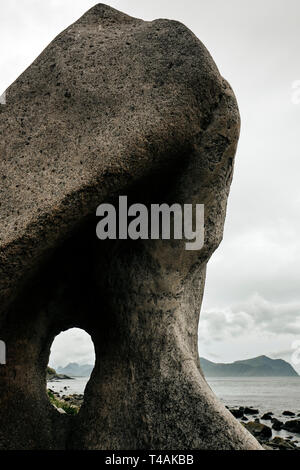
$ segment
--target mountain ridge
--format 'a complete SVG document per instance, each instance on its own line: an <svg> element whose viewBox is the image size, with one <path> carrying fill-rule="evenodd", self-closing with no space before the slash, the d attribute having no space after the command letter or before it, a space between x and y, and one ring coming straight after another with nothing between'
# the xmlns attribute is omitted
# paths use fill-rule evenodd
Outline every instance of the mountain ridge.
<svg viewBox="0 0 300 470"><path fill-rule="evenodd" d="M204 376L209 377L276 377L299 376L295 369L286 361L282 359L272 359L264 355L263 355L243 360L238 360L231 363L215 363L204 358L200 358L200 363Z"/></svg>
<svg viewBox="0 0 300 470"><path fill-rule="evenodd" d="M272 359L264 355L263 355L243 360L237 360L231 363L217 363L210 361L206 358L200 357L200 363L204 376L209 377L278 377L299 376L299 375L290 363L282 359ZM75 377L83 377L90 376L94 366L91 364L79 364L75 362L70 362L65 367L59 366L56 369L58 374L63 374Z"/></svg>
<svg viewBox="0 0 300 470"><path fill-rule="evenodd" d="M70 362L72 363L68 363L65 367L59 366L56 369L59 374L64 374L69 376L78 377L85 377L90 376L92 371L94 367L94 365L90 364L83 364L81 365L75 362Z"/></svg>

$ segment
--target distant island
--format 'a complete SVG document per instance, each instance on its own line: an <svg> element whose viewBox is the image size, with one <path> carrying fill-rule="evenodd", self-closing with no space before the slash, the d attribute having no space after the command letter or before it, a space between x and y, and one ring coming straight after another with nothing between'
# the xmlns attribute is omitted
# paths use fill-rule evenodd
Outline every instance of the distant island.
<svg viewBox="0 0 300 470"><path fill-rule="evenodd" d="M56 369L58 374L62 374L74 377L89 377L94 367L94 365L88 364L78 365L80 364L73 362L75 363L69 363L67 366L63 367L60 366Z"/></svg>
<svg viewBox="0 0 300 470"><path fill-rule="evenodd" d="M200 358L200 362L201 368L205 377L277 377L298 376L298 374L292 366L287 362L281 359L272 359L263 355L253 358L236 361L232 363L214 363L204 358Z"/></svg>

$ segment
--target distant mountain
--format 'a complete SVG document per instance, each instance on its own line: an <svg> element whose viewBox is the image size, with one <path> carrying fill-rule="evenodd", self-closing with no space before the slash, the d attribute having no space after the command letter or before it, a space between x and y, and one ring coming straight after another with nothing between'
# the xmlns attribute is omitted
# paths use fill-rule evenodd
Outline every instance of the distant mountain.
<svg viewBox="0 0 300 470"><path fill-rule="evenodd" d="M90 376L94 366L90 364L79 365L78 363L69 363L68 365L64 367L60 367L60 365L57 369L57 373L75 377L79 377L79 376L83 377Z"/></svg>
<svg viewBox="0 0 300 470"><path fill-rule="evenodd" d="M200 363L204 376L209 377L275 377L298 376L298 375L294 368L287 362L281 359L272 359L264 355L249 359L236 361L232 363L214 363L204 358L200 358Z"/></svg>

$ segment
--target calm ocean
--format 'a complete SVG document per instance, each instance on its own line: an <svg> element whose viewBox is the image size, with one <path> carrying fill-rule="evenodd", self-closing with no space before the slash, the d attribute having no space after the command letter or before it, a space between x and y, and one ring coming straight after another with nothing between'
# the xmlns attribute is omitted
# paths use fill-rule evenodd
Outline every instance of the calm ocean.
<svg viewBox="0 0 300 470"><path fill-rule="evenodd" d="M287 410L300 413L300 377L283 377L279 378L269 377L265 378L261 377L255 378L207 378L208 383L217 396L228 406L252 406L259 409L261 412L272 411L276 415L281 415L282 411ZM62 380L48 383L48 387L58 392L65 394L83 394L87 382L89 377L77 377L70 380ZM67 390L63 389L67 386Z"/></svg>
<svg viewBox="0 0 300 470"><path fill-rule="evenodd" d="M217 396L228 406L252 406L259 409L262 412L272 411L276 415L281 415L282 411L287 410L300 413L300 377L277 377L229 378L207 378L208 383Z"/></svg>

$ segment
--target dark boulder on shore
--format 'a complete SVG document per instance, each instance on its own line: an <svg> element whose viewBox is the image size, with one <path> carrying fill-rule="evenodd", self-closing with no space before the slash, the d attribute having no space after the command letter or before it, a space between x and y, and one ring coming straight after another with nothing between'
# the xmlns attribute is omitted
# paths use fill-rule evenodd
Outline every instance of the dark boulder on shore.
<svg viewBox="0 0 300 470"><path fill-rule="evenodd" d="M272 429L274 429L276 431L280 431L283 427L283 422L282 422L276 418L272 418Z"/></svg>
<svg viewBox="0 0 300 470"><path fill-rule="evenodd" d="M299 433L300 435L300 420L298 419L293 419L295 420L291 420L287 421L284 423L282 428L287 431L293 433Z"/></svg>
<svg viewBox="0 0 300 470"><path fill-rule="evenodd" d="M268 413L264 413L261 418L263 420L271 420L272 418L273 413L271 412L266 412Z"/></svg>
<svg viewBox="0 0 300 470"><path fill-rule="evenodd" d="M244 425L249 432L257 438L262 439L268 439L272 436L272 432L271 428L261 423L253 421L251 421L247 423L244 423Z"/></svg>
<svg viewBox="0 0 300 470"><path fill-rule="evenodd" d="M291 417L295 416L295 413L290 411L283 411L282 415L286 416L290 416Z"/></svg>
<svg viewBox="0 0 300 470"><path fill-rule="evenodd" d="M244 414L249 415L255 415L259 413L259 410L258 409L254 409L251 407L245 407L244 412Z"/></svg>
<svg viewBox="0 0 300 470"><path fill-rule="evenodd" d="M239 408L240 409L229 409L229 410L233 415L236 418L242 418L244 415L243 409Z"/></svg>

